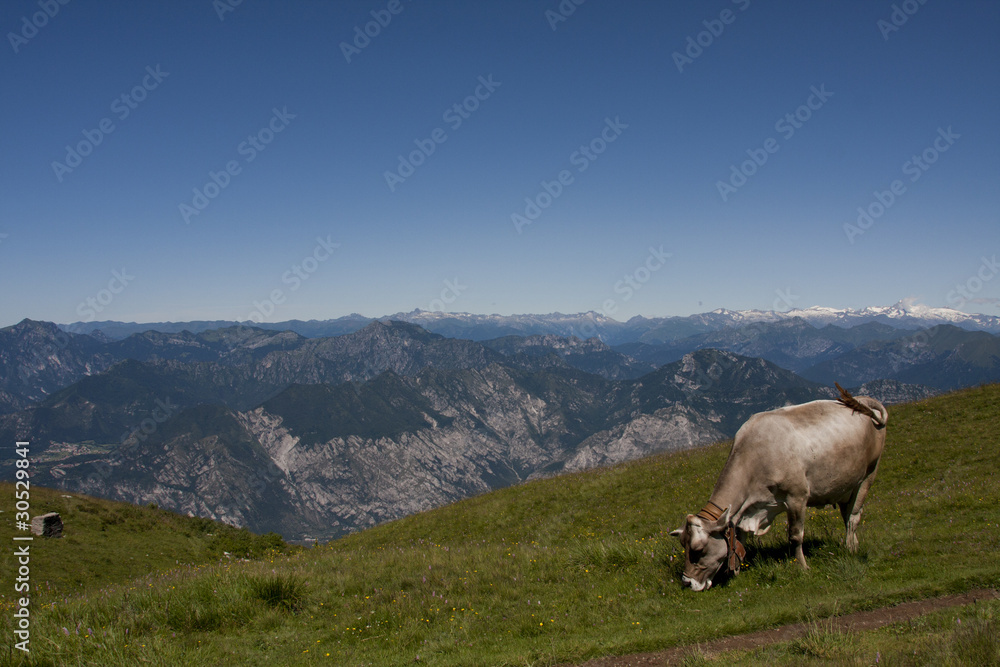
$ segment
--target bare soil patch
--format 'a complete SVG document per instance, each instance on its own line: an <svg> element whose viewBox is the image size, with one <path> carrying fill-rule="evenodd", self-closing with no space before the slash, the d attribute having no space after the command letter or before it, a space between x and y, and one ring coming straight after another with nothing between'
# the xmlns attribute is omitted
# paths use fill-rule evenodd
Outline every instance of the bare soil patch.
<svg viewBox="0 0 1000 667"><path fill-rule="evenodd" d="M813 623L798 623L749 634L726 637L699 644L678 647L659 652L599 658L584 663L581 667L648 667L679 664L687 654L699 652L709 656L735 650L746 650L777 643L791 641L806 635ZM966 605L985 600L1000 598L1000 590L979 589L965 593L903 603L895 606L823 619L823 627L832 631L847 632L857 632L875 629L895 623L906 621L927 613L951 607Z"/></svg>

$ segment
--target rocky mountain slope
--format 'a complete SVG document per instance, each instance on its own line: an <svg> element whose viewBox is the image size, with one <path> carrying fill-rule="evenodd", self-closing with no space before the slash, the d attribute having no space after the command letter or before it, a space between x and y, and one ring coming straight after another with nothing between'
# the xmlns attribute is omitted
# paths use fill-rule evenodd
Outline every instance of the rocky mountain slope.
<svg viewBox="0 0 1000 667"><path fill-rule="evenodd" d="M221 401L244 407L258 402L291 384L337 383L366 380L387 371L410 376L429 366L447 369L481 368L493 363L510 363L531 369L552 366L575 367L610 378L635 377L655 367L615 352L599 341L543 336L526 339L502 339L489 344L443 337L409 323L373 321L354 333L328 338L307 338L290 331L279 332L240 326L202 332L163 333L149 330L118 341L102 341L85 335L65 333L53 325L26 321L0 331L0 414L24 408L87 376L105 371L124 360L138 361L172 369L171 362L192 364L186 374L204 377L209 384L217 374Z"/></svg>
<svg viewBox="0 0 1000 667"><path fill-rule="evenodd" d="M803 371L802 376L818 382L828 382L835 378L842 383L857 385L879 379L892 379L907 383L918 383L945 391L982 383L996 382L1000 376L1000 337L983 332L970 332L951 325L941 325L891 340L871 341L837 358L820 363Z"/></svg>
<svg viewBox="0 0 1000 667"><path fill-rule="evenodd" d="M507 336L482 342L485 346L504 355L507 362L527 368L541 368L565 365L612 380L636 378L654 370L662 364L639 360L610 348L597 337L584 340L574 337L567 338L551 334L526 336Z"/></svg>
<svg viewBox="0 0 1000 667"><path fill-rule="evenodd" d="M479 368L426 368L410 377L388 371L366 381L335 384L293 384L252 408L236 408L237 401L220 393L228 383L202 367L228 368L211 362L124 362L105 375L87 378L35 408L0 418L0 437L10 441L28 425L36 460L32 465L37 483L141 504L150 503L261 530L277 530L289 538L329 537L530 478L646 455L652 452L703 445L731 435L752 412L831 394L829 389L811 384L765 361L704 349L638 379L613 381L563 365L534 370L493 362ZM129 432L122 424L143 414L153 415ZM97 391L95 382L115 384L118 390ZM81 425L75 436L70 425Z"/></svg>
<svg viewBox="0 0 1000 667"><path fill-rule="evenodd" d="M105 350L105 346L101 341L90 336L64 332L54 324L25 320L17 325L0 329L0 414L24 408L45 398L52 393L87 375L101 372L114 363L115 355Z"/></svg>
<svg viewBox="0 0 1000 667"><path fill-rule="evenodd" d="M30 439L36 482L141 504L149 503L297 538L328 537L531 478L627 460L660 451L692 447L727 438L754 412L833 395L834 380L888 402L913 399L955 386L1000 379L998 336L948 325L911 333L876 321L846 329L828 324L818 328L801 317L712 331L707 329L667 343L634 343L613 349L601 340L551 335L507 336L481 341L447 338L410 323L371 321L352 333L326 339L242 326L198 332L141 332L119 340L67 333L52 325L27 321L0 331L0 401L0 476L10 477L11 442ZM669 326L709 327L711 317Z"/></svg>
<svg viewBox="0 0 1000 667"><path fill-rule="evenodd" d="M870 322L846 329L830 324L817 328L803 318L795 317L774 322L757 322L695 335L657 344L638 342L615 346L616 351L637 359L660 365L674 361L690 351L709 348L726 350L742 355L764 358L784 368L798 372L822 362L838 358L860 345L875 341L890 340L912 334L909 330L895 328L886 324Z"/></svg>

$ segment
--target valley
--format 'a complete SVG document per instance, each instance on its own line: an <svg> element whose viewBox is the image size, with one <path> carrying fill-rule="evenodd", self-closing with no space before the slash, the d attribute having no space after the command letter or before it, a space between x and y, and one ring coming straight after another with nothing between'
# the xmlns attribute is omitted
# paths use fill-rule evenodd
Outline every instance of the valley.
<svg viewBox="0 0 1000 667"><path fill-rule="evenodd" d="M526 328L548 322L549 332L478 340L448 337L407 321L373 320L352 332L323 338L240 325L200 331L145 331L114 339L102 333L75 334L48 323L26 321L0 331L0 400L0 475L7 478L12 464L8 443L31 439L36 484L142 505L149 504L303 542L322 541L465 498L530 480L706 445L729 438L752 413L834 395L833 381L891 403L908 402L967 385L1000 380L1000 336L944 323L915 331L873 319L849 328L793 317L711 313L649 327L635 340L611 346L598 338L583 339L552 333L574 318L541 316L520 319ZM504 326L496 318L480 318L468 325L495 332Z"/></svg>

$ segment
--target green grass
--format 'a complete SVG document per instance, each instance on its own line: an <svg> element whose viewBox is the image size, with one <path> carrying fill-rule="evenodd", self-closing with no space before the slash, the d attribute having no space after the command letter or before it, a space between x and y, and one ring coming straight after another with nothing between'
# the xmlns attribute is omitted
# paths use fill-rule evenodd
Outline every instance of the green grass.
<svg viewBox="0 0 1000 667"><path fill-rule="evenodd" d="M290 551L278 534L257 535L203 518L183 516L151 506L139 507L46 488L30 486L31 516L58 511L64 524L64 537L57 539L35 538L30 544L33 593L45 599L60 599L174 568L200 566L230 558L261 558L265 555ZM12 536L31 534L15 528L15 492L13 483L0 483L0 540L6 545L13 545ZM0 604L8 604L16 596L6 574L18 570L13 548L4 547L0 552Z"/></svg>
<svg viewBox="0 0 1000 667"><path fill-rule="evenodd" d="M795 640L750 651L734 651L723 654L707 656L695 651L689 660L690 664L713 665L739 664L748 667L797 667L801 665L880 665L913 667L931 665L938 667L954 666L985 667L1000 665L1000 601L994 601L934 612L906 622L892 624L876 630L848 634L834 631L823 621L815 622L805 636Z"/></svg>
<svg viewBox="0 0 1000 667"><path fill-rule="evenodd" d="M748 567L735 578L700 594L679 587L683 553L669 531L705 502L728 453L729 443L521 485L390 523L308 550L244 563L232 561L176 567L140 577L123 564L110 585L72 579L84 548L65 539L44 544L52 558L32 562L32 580L40 582L32 602L32 653L27 661L10 649L12 610L6 607L0 620L0 663L133 665L324 664L546 665L689 644L792 622L817 622L817 631L787 651L786 665L828 651L847 664L873 646L884 656L897 656L889 631L855 647L823 635L822 618L977 587L1000 587L1000 487L997 483L1000 386L992 385L891 409L887 446L859 534L861 552L851 555L842 546L844 529L836 509L811 511L806 524L806 553L812 569L804 573L788 554L782 518L767 536L749 541ZM927 652L977 650L993 618L968 620L960 637L949 627L914 626L901 634L900 651L912 650L905 634L926 638ZM158 540L118 551L119 561L165 549ZM40 585L57 574L80 588L79 594ZM113 526L113 539L128 533Z"/></svg>

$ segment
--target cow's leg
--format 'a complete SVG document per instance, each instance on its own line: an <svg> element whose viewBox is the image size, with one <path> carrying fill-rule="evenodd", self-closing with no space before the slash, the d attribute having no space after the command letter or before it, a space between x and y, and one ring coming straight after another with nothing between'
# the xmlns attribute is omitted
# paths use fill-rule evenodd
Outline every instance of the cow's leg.
<svg viewBox="0 0 1000 667"><path fill-rule="evenodd" d="M809 570L803 551L804 533L804 524L807 504L806 497L804 496L798 498L790 498L786 501L788 525L788 536L789 542L794 551L796 559L804 569Z"/></svg>
<svg viewBox="0 0 1000 667"><path fill-rule="evenodd" d="M860 522L864 502L877 473L878 464L877 462L869 474L864 478L850 501L840 505L842 516L844 520L846 529L845 546L852 552L856 552L858 548L858 540L856 532Z"/></svg>
<svg viewBox="0 0 1000 667"><path fill-rule="evenodd" d="M852 496L850 500L839 504L839 506L845 526L846 533L845 544L849 551L855 552L858 544L856 536L852 527L852 516L854 513L854 505L857 498L857 491ZM860 507L856 519L860 521ZM857 527L856 521L853 528Z"/></svg>

